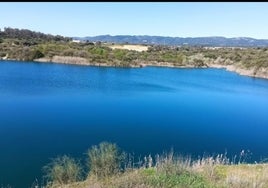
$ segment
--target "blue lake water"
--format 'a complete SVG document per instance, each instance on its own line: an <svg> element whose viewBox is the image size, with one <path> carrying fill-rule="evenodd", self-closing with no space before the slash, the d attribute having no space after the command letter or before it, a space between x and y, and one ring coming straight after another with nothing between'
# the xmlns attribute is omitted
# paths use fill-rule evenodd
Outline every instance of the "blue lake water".
<svg viewBox="0 0 268 188"><path fill-rule="evenodd" d="M137 156L160 153L168 151L172 148L178 153L196 156L206 153L211 154L226 153L230 156L238 155L242 150L248 151L249 161L259 161L268 157L268 80L251 78L221 69L184 69L151 67L141 68L120 68L94 67L26 62L0 61L0 186L9 184L19 188L30 187L37 177L40 182L42 174L42 167L55 157L65 154L82 159L86 157L85 152L94 144L98 144L102 141L114 142L122 149Z"/></svg>

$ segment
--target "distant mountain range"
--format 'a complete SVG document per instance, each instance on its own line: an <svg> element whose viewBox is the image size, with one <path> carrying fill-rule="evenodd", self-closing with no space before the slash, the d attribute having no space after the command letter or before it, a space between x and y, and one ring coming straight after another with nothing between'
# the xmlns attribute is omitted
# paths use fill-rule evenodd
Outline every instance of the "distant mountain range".
<svg viewBox="0 0 268 188"><path fill-rule="evenodd" d="M119 43L140 44L150 44L165 45L180 46L184 45L195 46L200 46L223 47L268 47L268 39L257 39L246 37L229 38L221 37L195 37L193 38L189 37L185 38L179 37L173 37L153 36L149 36L143 35L143 36L121 35L112 36L110 35L98 35L100 36L88 37L71 37L76 40L94 42L94 41Z"/></svg>

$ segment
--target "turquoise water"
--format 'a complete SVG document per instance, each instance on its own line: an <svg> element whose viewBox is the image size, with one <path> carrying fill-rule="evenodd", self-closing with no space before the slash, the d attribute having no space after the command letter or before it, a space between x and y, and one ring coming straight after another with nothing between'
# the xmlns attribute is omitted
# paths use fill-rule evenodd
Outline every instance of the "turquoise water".
<svg viewBox="0 0 268 188"><path fill-rule="evenodd" d="M0 61L0 185L11 185L19 188L30 187L36 178L41 182L42 168L50 159L63 154L67 154L84 160L86 151L89 147L102 141L115 142L122 149L137 156L160 153L168 151L172 148L178 153L196 155L226 153L230 156L238 155L243 149L247 152L248 160L252 162L265 159L268 155L268 80L251 78L221 69L183 69L150 67L142 68L126 68L88 67L82 66L25 62Z"/></svg>

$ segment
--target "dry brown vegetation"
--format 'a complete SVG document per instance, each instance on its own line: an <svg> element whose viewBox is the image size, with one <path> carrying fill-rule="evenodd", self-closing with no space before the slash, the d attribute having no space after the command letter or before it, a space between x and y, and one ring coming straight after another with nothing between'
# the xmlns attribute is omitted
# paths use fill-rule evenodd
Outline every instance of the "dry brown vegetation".
<svg viewBox="0 0 268 188"><path fill-rule="evenodd" d="M112 49L116 49L131 50L137 51L139 52L146 51L148 50L148 46L142 45L133 45L125 44L121 45L115 44L117 45L111 45L107 46L110 47Z"/></svg>
<svg viewBox="0 0 268 188"><path fill-rule="evenodd" d="M238 161L231 161L224 155L210 156L197 159L192 159L189 157L184 157L173 153L173 151L153 157L151 155L147 156L142 160L134 161L132 157L126 157L125 152L120 152L119 148L114 144L104 142L97 146L93 146L88 152L90 164L90 168L86 176L84 176L83 180L74 180L74 177L70 177L70 181L63 182L56 179L50 179L47 185L47 188L203 188L263 188L268 187L268 164L248 164L242 161L241 155ZM60 161L54 162L54 167L62 166ZM74 176L77 175L77 171L75 171ZM74 159L70 159L73 163Z"/></svg>

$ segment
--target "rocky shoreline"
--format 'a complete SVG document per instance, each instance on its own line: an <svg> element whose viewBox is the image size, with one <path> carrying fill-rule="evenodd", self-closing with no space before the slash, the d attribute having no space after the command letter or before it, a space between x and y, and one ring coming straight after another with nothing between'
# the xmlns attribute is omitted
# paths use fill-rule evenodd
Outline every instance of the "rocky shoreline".
<svg viewBox="0 0 268 188"><path fill-rule="evenodd" d="M34 59L34 62L51 63L69 64L78 65L90 66L111 67L118 67L115 65L104 63L100 63L90 62L85 58L80 57L60 56L54 56L51 58L44 58ZM227 70L228 71L236 72L238 74L246 76L259 78L268 79L268 69L266 68L260 68L257 70L253 68L249 69L247 69L232 65L223 65L211 63L210 63L205 66L197 67L200 68L223 68ZM139 63L134 64L136 65L131 65L128 67L133 68L140 68L148 66L160 67L181 68L198 68L195 66L191 65L181 66L177 66L172 63L168 62L141 62ZM15 59L3 58L1 59L6 60L13 60Z"/></svg>
<svg viewBox="0 0 268 188"><path fill-rule="evenodd" d="M253 68L249 69L242 68L232 65L224 65L214 64L210 64L209 67L214 68L223 68L227 70L228 71L235 72L240 75L252 77L268 79L268 69L266 68L260 68L257 70Z"/></svg>
<svg viewBox="0 0 268 188"><path fill-rule="evenodd" d="M253 77L260 78L268 79L268 69L262 68L258 69L257 71L252 68L250 69L246 69L242 68L232 65L223 65L210 63L206 66L202 66L197 68L223 68L229 71L235 72L241 75ZM35 59L34 61L38 62L42 62L61 63L66 64L83 65L94 66L111 67L115 67L115 65L109 65L106 63L96 63L90 62L85 58L78 57L58 56L54 56L54 57L50 59L46 58ZM139 63L136 65L132 65L129 67L134 68L150 66L161 67L182 68L196 68L196 67L192 65L184 66L177 66L172 63L168 62L141 62L143 63Z"/></svg>

